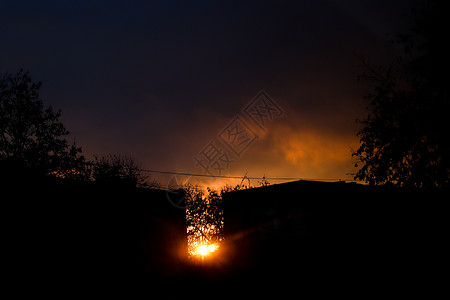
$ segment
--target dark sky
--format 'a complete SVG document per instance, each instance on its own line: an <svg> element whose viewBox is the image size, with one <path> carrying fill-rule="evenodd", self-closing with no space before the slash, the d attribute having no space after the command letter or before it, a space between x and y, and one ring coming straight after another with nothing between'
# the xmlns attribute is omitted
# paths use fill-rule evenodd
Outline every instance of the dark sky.
<svg viewBox="0 0 450 300"><path fill-rule="evenodd" d="M41 95L44 102L62 110L62 121L71 132L70 138L82 146L86 155L113 153L133 156L142 167L151 169L203 173L202 168L196 166L193 157L201 157L200 151L211 141L224 153L231 155L225 146L218 141L218 135L235 117L244 115L242 110L261 90L265 90L284 111L284 115L270 121L264 131L255 131L257 139L221 173L223 174L260 176L287 176L311 178L350 178L347 173L353 171L351 149L358 147L356 118L364 118L366 104L362 98L366 85L356 82L361 69L355 52L375 64L389 62L401 49L391 42L393 35L410 28L412 1L358 0L282 1L10 1L0 0L0 72L16 72L21 68L30 71L34 80L43 82ZM159 177L164 185L168 178Z"/></svg>

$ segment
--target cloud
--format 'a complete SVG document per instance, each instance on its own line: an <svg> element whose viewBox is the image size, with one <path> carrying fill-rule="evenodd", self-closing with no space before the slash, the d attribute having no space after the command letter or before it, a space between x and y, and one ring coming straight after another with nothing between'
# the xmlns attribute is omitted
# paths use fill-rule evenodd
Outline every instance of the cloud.
<svg viewBox="0 0 450 300"><path fill-rule="evenodd" d="M329 131L306 126L294 127L284 122L273 123L269 129L265 139L258 140L229 170L230 174L245 174L248 170L250 176L260 177L264 175L268 177L289 177L311 179L337 179L350 180L353 178L346 173L353 173L354 161L351 155L353 149L357 149L358 145L358 139L354 134L348 133L339 133L329 130Z"/></svg>
<svg viewBox="0 0 450 300"><path fill-rule="evenodd" d="M285 161L297 167L301 172L313 177L314 173L320 177L324 176L343 176L346 172L346 167L350 168L352 164L351 152L357 147L357 140L355 136L348 135L344 135L311 129L295 129L285 126L279 126L275 133L274 145L282 155Z"/></svg>

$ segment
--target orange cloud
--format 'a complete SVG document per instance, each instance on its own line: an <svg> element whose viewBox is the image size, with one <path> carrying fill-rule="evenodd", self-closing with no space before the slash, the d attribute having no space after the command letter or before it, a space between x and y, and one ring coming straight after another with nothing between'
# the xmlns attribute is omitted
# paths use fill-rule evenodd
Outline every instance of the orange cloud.
<svg viewBox="0 0 450 300"><path fill-rule="evenodd" d="M335 133L331 130L311 128L303 126L293 127L284 123L275 124L269 129L266 137L257 141L244 155L241 159L237 160L230 170L230 174L245 174L248 170L250 176L285 177L291 177L317 179L324 179L333 178L347 180L353 179L346 174L354 172L354 158L351 157L352 149L358 148L358 140L356 136L352 134Z"/></svg>
<svg viewBox="0 0 450 300"><path fill-rule="evenodd" d="M352 150L357 148L358 144L357 138L353 135L343 135L325 131L320 131L312 129L295 129L285 126L280 126L275 130L274 137L274 145L281 154L285 161L297 167L301 173L311 177L317 177L321 178L339 176L340 178L350 171L353 164L353 160L351 156Z"/></svg>

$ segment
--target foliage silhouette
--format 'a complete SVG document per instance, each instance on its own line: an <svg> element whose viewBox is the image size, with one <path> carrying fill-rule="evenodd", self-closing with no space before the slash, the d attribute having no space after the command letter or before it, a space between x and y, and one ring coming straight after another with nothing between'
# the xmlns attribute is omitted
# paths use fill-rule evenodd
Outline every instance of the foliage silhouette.
<svg viewBox="0 0 450 300"><path fill-rule="evenodd" d="M4 74L0 79L0 159L4 165L16 165L35 170L36 174L45 175L51 173L60 176L63 175L77 177L84 175L85 160L81 153L81 148L76 146L74 142L71 146L64 137L70 133L60 121L61 112L53 110L51 106L45 107L39 96L39 91L42 82L33 82L29 73L21 70L16 74Z"/></svg>
<svg viewBox="0 0 450 300"><path fill-rule="evenodd" d="M154 186L157 184L148 180L148 177L143 174L133 158L115 154L110 154L100 157L94 155L94 160L92 163L92 177L94 181L101 183L121 183L133 186L146 187Z"/></svg>
<svg viewBox="0 0 450 300"><path fill-rule="evenodd" d="M197 186L190 184L185 184L182 189L185 196L186 204L186 225L187 231L188 249L190 253L194 253L197 247L201 245L216 244L221 243L223 239L223 226L224 224L221 192L207 188L207 193L205 194L203 190Z"/></svg>
<svg viewBox="0 0 450 300"><path fill-rule="evenodd" d="M404 54L387 67L372 67L362 59L365 71L361 77L373 83L373 91L365 97L369 100L368 117L361 122L364 126L357 134L362 145L352 154L359 160L356 166L360 168L355 175L355 179L363 180L372 184L392 184L397 186L418 189L440 189L448 186L450 168L448 155L450 151L448 130L450 123L447 115L450 109L448 87L443 76L449 69L449 46L442 42L445 35L442 30L448 31L442 22L447 19L440 1L430 1L422 9L415 12L415 25L411 33L399 36L398 41L404 48Z"/></svg>

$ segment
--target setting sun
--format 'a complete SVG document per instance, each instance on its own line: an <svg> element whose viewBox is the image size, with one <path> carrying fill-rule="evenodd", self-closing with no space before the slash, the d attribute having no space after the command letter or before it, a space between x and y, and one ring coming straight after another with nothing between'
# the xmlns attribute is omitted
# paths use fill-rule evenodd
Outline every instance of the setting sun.
<svg viewBox="0 0 450 300"><path fill-rule="evenodd" d="M204 256L208 254L208 247L206 245L202 245L198 247L197 252L198 255Z"/></svg>
<svg viewBox="0 0 450 300"><path fill-rule="evenodd" d="M197 247L195 252L194 253L195 255L204 257L216 251L218 247L219 246L215 244L211 244L209 245L201 245Z"/></svg>

